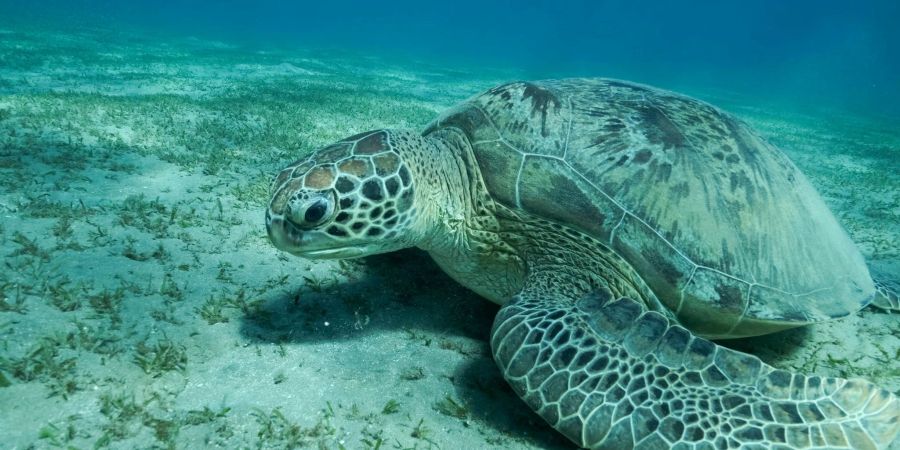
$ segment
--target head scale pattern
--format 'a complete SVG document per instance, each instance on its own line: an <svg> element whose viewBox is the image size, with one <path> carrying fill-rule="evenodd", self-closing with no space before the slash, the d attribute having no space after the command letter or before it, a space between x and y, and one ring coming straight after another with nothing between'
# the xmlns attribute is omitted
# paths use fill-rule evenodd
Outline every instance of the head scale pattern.
<svg viewBox="0 0 900 450"><path fill-rule="evenodd" d="M384 129L355 135L317 151L309 157L297 161L280 172L273 184L274 195L267 211L267 226L285 225L282 220L302 230L325 227L324 232L335 238L360 238L393 237L398 229L408 223L413 213L414 186L410 172L395 149L392 134Z"/></svg>

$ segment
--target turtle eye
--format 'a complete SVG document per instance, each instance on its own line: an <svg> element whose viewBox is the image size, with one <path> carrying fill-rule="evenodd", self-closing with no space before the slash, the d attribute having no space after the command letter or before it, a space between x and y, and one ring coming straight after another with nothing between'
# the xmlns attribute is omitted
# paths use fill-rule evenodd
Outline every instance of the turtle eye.
<svg viewBox="0 0 900 450"><path fill-rule="evenodd" d="M314 225L319 223L326 215L328 205L325 199L319 198L312 203L306 210L304 214L304 220L307 224Z"/></svg>
<svg viewBox="0 0 900 450"><path fill-rule="evenodd" d="M325 194L302 200L297 198L289 207L286 216L287 220L300 229L309 230L317 227L328 221L333 214L335 210L333 198Z"/></svg>

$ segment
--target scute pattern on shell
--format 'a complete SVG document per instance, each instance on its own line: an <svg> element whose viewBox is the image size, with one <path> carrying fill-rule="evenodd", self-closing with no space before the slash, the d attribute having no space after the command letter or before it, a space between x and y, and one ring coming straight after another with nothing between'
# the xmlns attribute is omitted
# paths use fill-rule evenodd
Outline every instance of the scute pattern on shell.
<svg viewBox="0 0 900 450"><path fill-rule="evenodd" d="M572 79L504 84L476 97L439 117L425 132L447 127L459 128L468 136L490 192L500 203L567 224L596 236L626 259L681 321L701 335L715 337L754 335L848 314L870 301L875 291L861 256L812 186L786 156L732 116L698 100L646 86L609 79Z"/></svg>

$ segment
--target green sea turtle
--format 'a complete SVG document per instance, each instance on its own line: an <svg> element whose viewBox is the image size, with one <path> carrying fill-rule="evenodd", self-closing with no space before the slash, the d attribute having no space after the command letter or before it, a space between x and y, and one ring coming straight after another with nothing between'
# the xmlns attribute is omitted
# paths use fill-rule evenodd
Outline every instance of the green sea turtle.
<svg viewBox="0 0 900 450"><path fill-rule="evenodd" d="M375 130L346 138L290 165L277 176L265 220L270 238L277 248L311 260L358 257L416 246L426 250L444 271L465 286L502 306L490 334L493 355L506 380L533 410L576 444L589 448L695 449L752 448L885 448L900 429L900 401L891 393L865 381L799 375L771 367L755 357L717 345L708 339L759 335L850 314L875 300L877 291L863 258L809 182L785 155L733 117L703 102L650 87L605 78L506 83L467 100L432 122L424 131ZM882 285L882 305L890 306L888 285Z"/></svg>

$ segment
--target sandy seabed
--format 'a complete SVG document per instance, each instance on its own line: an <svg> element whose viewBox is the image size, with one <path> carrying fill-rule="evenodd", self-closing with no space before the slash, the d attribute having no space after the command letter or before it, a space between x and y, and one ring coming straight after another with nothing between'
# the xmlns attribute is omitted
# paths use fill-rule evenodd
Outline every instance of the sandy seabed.
<svg viewBox="0 0 900 450"><path fill-rule="evenodd" d="M295 50L256 51L198 39L172 38L98 30L67 32L0 28L0 352L0 441L3 448L461 448L566 448L570 445L515 397L492 362L487 338L496 307L453 283L421 252L414 250L350 261L312 263L277 252L266 240L263 217L270 181L280 167L316 148L373 127L420 128L447 107L501 81L527 77L512 70L449 69L420 61L391 62L376 57ZM900 136L889 120L821 109L801 112L733 93L686 88L687 92L734 112L783 149L812 180L867 257L882 270L900 278ZM826 376L865 377L897 393L900 389L900 317L868 307L852 317L764 337L726 342L776 366Z"/></svg>

